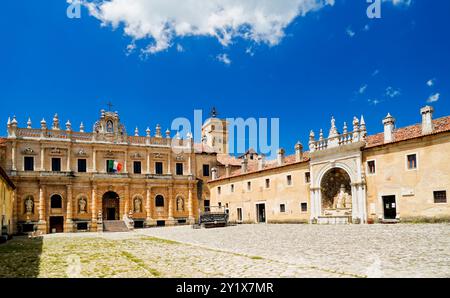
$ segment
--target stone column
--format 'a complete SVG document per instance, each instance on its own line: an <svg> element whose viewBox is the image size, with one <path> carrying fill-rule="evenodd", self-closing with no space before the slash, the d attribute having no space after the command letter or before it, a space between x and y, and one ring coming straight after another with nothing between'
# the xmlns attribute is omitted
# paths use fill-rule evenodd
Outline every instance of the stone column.
<svg viewBox="0 0 450 298"><path fill-rule="evenodd" d="M174 210L173 193L173 185L170 185L169 187L168 210L168 224L171 225L174 223Z"/></svg>
<svg viewBox="0 0 450 298"><path fill-rule="evenodd" d="M315 193L313 188L311 188L310 193L310 223L314 223L313 222L315 218L315 209L316 211L315 204Z"/></svg>
<svg viewBox="0 0 450 298"><path fill-rule="evenodd" d="M66 170L67 172L71 172L72 171L71 168L71 146L69 145L67 152Z"/></svg>
<svg viewBox="0 0 450 298"><path fill-rule="evenodd" d="M189 224L194 224L195 222L194 206L193 197L193 186L190 182L189 186L188 195L188 212L189 210L188 220Z"/></svg>
<svg viewBox="0 0 450 298"><path fill-rule="evenodd" d="M95 172L93 173L97 172L96 163L96 152L95 148L93 148L93 152L92 157L93 158L92 163L92 172Z"/></svg>
<svg viewBox="0 0 450 298"><path fill-rule="evenodd" d="M38 211L39 219L38 226L38 230L42 232L43 233L47 233L46 215L45 212L46 211L45 204L45 187L44 185L40 185L39 194L39 204Z"/></svg>
<svg viewBox="0 0 450 298"><path fill-rule="evenodd" d="M152 217L152 213L151 194L151 186L149 185L147 185L146 194L146 201L145 205L146 215L146 226L150 226L154 225L154 221Z"/></svg>
<svg viewBox="0 0 450 298"><path fill-rule="evenodd" d="M168 154L168 169L167 174L170 175L172 174L172 171L171 167L172 169L171 162L172 157L171 150Z"/></svg>
<svg viewBox="0 0 450 298"><path fill-rule="evenodd" d="M18 213L19 207L17 196L17 189L13 191L13 200L12 204L13 212L12 229L12 233L15 234L19 231L17 231Z"/></svg>
<svg viewBox="0 0 450 298"><path fill-rule="evenodd" d="M193 175L192 168L192 163L191 154L189 154L188 163L188 171L189 175Z"/></svg>
<svg viewBox="0 0 450 298"><path fill-rule="evenodd" d="M72 185L68 184L66 188L67 201L66 210L66 223L64 229L65 232L72 232L73 230L73 220L72 222L73 214L73 210L72 206L73 202L73 198Z"/></svg>
<svg viewBox="0 0 450 298"><path fill-rule="evenodd" d="M130 209L130 187L131 186L127 185L125 187L125 198L124 211L122 217L128 216Z"/></svg>
<svg viewBox="0 0 450 298"><path fill-rule="evenodd" d="M17 171L16 160L16 142L13 142L12 145L12 169L13 171Z"/></svg>
<svg viewBox="0 0 450 298"><path fill-rule="evenodd" d="M124 153L124 173L127 174L128 172L128 151L127 149Z"/></svg>
<svg viewBox="0 0 450 298"><path fill-rule="evenodd" d="M352 195L352 220L354 221L358 219L359 217L359 201L358 196L359 198L357 185L353 183L352 185L351 183Z"/></svg>
<svg viewBox="0 0 450 298"><path fill-rule="evenodd" d="M91 204L91 231L93 232L97 231L97 215L98 217L97 210L96 202L97 200L97 186L94 184L92 184Z"/></svg>
<svg viewBox="0 0 450 298"><path fill-rule="evenodd" d="M45 171L45 149L41 144L40 157L40 171Z"/></svg>
<svg viewBox="0 0 450 298"><path fill-rule="evenodd" d="M146 169L147 167L146 171L146 174L150 174L150 153L148 150L147 153L146 160L147 164Z"/></svg>

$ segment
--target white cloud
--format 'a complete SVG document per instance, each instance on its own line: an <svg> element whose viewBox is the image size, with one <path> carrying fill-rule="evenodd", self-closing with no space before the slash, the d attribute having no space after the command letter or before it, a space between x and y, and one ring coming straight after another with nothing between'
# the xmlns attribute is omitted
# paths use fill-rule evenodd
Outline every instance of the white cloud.
<svg viewBox="0 0 450 298"><path fill-rule="evenodd" d="M435 79L431 79L429 80L428 80L426 84L430 87L434 86L435 82Z"/></svg>
<svg viewBox="0 0 450 298"><path fill-rule="evenodd" d="M83 0L85 5L89 8L90 14L100 20L103 26L110 26L115 29L123 25L125 34L135 40L150 39L151 43L142 51L146 53L155 53L166 50L173 45L173 41L176 37L197 36L207 36L215 38L224 46L231 45L236 38L242 38L257 43L263 43L273 46L279 44L285 35L284 30L296 17L305 15L310 12L318 10L328 5L334 5L334 0L198 0Z"/></svg>
<svg viewBox="0 0 450 298"><path fill-rule="evenodd" d="M217 60L227 65L230 65L232 61L231 60L228 56L227 54L220 54L216 57L217 59Z"/></svg>
<svg viewBox="0 0 450 298"><path fill-rule="evenodd" d="M358 91L360 95L361 94L364 94L368 86L366 83L365 85L361 86Z"/></svg>
<svg viewBox="0 0 450 298"><path fill-rule="evenodd" d="M383 0L383 2L389 2L393 4L395 6L403 6L408 7L412 4L412 0Z"/></svg>
<svg viewBox="0 0 450 298"><path fill-rule="evenodd" d="M179 52L184 52L185 51L183 46L179 44L178 43L176 47L178 53Z"/></svg>
<svg viewBox="0 0 450 298"><path fill-rule="evenodd" d="M348 27L346 30L346 34L351 37L353 37L357 34L350 28L352 27Z"/></svg>
<svg viewBox="0 0 450 298"><path fill-rule="evenodd" d="M370 104L377 105L380 103L381 103L381 101L377 99L368 99L368 101Z"/></svg>
<svg viewBox="0 0 450 298"><path fill-rule="evenodd" d="M432 95L427 99L427 103L431 103L439 101L440 97L440 93L435 93L437 94Z"/></svg>
<svg viewBox="0 0 450 298"><path fill-rule="evenodd" d="M380 72L377 68L375 71L374 69L374 72L372 74L373 77L377 76Z"/></svg>
<svg viewBox="0 0 450 298"><path fill-rule="evenodd" d="M385 95L386 96L390 98L394 98L400 96L401 94L400 90L398 89L396 89L392 87L388 87L386 90Z"/></svg>
<svg viewBox="0 0 450 298"><path fill-rule="evenodd" d="M367 24L363 27L363 31L364 31L366 32L370 30L370 26Z"/></svg>

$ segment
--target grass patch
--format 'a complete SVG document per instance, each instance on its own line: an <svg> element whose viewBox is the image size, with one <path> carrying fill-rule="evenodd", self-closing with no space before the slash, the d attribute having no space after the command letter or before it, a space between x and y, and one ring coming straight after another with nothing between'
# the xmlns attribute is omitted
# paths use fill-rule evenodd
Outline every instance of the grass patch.
<svg viewBox="0 0 450 298"><path fill-rule="evenodd" d="M124 257L131 262L135 263L138 266L152 274L155 277L160 277L161 275L161 273L155 269L148 267L143 260L136 257L134 255L130 253L125 251L121 251L122 256Z"/></svg>
<svg viewBox="0 0 450 298"><path fill-rule="evenodd" d="M265 258L258 256L251 256L249 257L253 260L262 260Z"/></svg>
<svg viewBox="0 0 450 298"><path fill-rule="evenodd" d="M169 244L173 245L176 244L180 244L182 243L170 240L163 239L149 236L144 236L146 237L141 237L140 240L149 241L151 241L163 244Z"/></svg>

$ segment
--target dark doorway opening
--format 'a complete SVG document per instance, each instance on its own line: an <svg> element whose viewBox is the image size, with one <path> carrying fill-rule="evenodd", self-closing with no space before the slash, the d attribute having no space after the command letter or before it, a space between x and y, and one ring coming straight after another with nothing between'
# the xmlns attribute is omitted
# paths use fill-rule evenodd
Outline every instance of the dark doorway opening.
<svg viewBox="0 0 450 298"><path fill-rule="evenodd" d="M138 229L143 228L144 228L144 220L134 220L134 228Z"/></svg>
<svg viewBox="0 0 450 298"><path fill-rule="evenodd" d="M157 227L164 227L165 225L165 221L161 220L158 220L157 223Z"/></svg>
<svg viewBox="0 0 450 298"><path fill-rule="evenodd" d="M384 219L396 219L397 212L396 209L396 197L394 196L383 196L383 201L384 215Z"/></svg>
<svg viewBox="0 0 450 298"><path fill-rule="evenodd" d="M63 233L64 231L64 217L62 216L53 216L51 217L50 218L50 233Z"/></svg>
<svg viewBox="0 0 450 298"><path fill-rule="evenodd" d="M261 204L257 204L256 206L257 218L257 222L260 223L265 223L266 221L266 217L265 204L263 203Z"/></svg>
<svg viewBox="0 0 450 298"><path fill-rule="evenodd" d="M119 220L120 218L119 209L120 211L120 199L118 194L114 192L111 191L106 193L103 196L102 202L103 206L103 218L106 220Z"/></svg>

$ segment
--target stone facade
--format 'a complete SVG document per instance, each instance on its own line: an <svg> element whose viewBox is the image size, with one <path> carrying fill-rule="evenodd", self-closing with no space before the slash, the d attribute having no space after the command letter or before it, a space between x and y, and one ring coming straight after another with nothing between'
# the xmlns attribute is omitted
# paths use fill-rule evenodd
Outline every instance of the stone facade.
<svg viewBox="0 0 450 298"><path fill-rule="evenodd" d="M225 206L228 210L231 221L248 223L267 222L271 223L302 222L333 224L346 223L368 223L380 221L392 222L414 220L450 220L450 207L447 197L450 187L450 137L450 116L432 120L433 107L421 108L422 123L398 129L395 128L395 120L390 114L383 120L384 132L376 135L368 135L364 118L354 118L351 132L346 123L341 133L337 129L335 119L331 119L331 126L328 136L321 129L318 140L311 131L308 152L303 152L302 144L297 144L295 155L284 157L284 150L280 150L276 161L264 162L261 156L257 165L250 166L244 156L241 169L218 177L209 183L213 205Z"/></svg>
<svg viewBox="0 0 450 298"><path fill-rule="evenodd" d="M15 200L15 186L1 166L0 167L0 217L0 238L1 236L0 242L4 240L13 234L13 207Z"/></svg>

